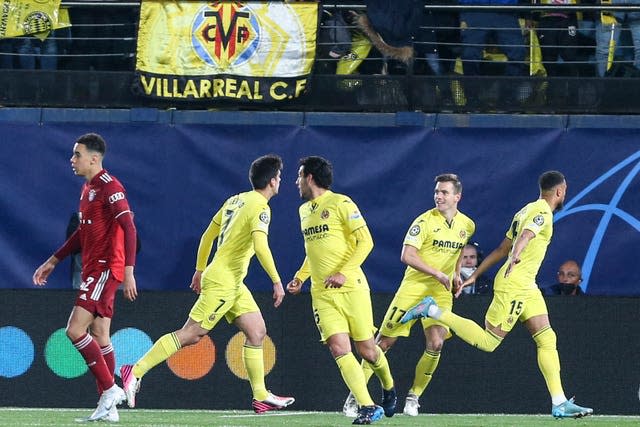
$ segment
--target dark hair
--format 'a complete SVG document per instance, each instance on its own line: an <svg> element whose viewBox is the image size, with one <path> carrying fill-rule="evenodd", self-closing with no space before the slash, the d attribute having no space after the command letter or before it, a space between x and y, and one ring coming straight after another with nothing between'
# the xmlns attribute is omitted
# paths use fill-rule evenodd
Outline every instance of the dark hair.
<svg viewBox="0 0 640 427"><path fill-rule="evenodd" d="M557 171L547 171L540 175L539 180L539 186L541 191L544 192L548 191L565 182L565 177L561 172Z"/></svg>
<svg viewBox="0 0 640 427"><path fill-rule="evenodd" d="M318 156L311 156L300 159L299 166L303 166L303 176L312 175L315 183L319 188L329 189L333 181L333 168L331 163L327 160Z"/></svg>
<svg viewBox="0 0 640 427"><path fill-rule="evenodd" d="M82 144L86 146L87 150L98 152L103 155L105 154L106 150L106 143L104 139L99 135L95 133L86 133L88 134L81 135L76 141L77 144Z"/></svg>
<svg viewBox="0 0 640 427"><path fill-rule="evenodd" d="M249 172L249 179L253 188L256 189L265 189L272 179L277 177L278 171L281 171L283 167L283 161L279 156L272 154L259 157L252 162Z"/></svg>
<svg viewBox="0 0 640 427"><path fill-rule="evenodd" d="M441 182L450 182L453 184L455 191L456 195L462 192L462 184L459 178L456 174L448 173L444 173L446 174L441 174L436 176L434 180L434 182L438 183Z"/></svg>

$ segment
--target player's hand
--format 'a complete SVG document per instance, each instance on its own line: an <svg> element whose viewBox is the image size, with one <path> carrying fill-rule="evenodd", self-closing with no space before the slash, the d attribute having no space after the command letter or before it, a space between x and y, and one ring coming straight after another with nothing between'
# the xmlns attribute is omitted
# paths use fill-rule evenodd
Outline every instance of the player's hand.
<svg viewBox="0 0 640 427"><path fill-rule="evenodd" d="M293 278L287 285L287 291L293 295L296 295L300 293L302 288L302 284L303 282L297 278Z"/></svg>
<svg viewBox="0 0 640 427"><path fill-rule="evenodd" d="M454 272L453 285L453 292L457 295L459 291L462 287L462 279L460 275L455 273Z"/></svg>
<svg viewBox="0 0 640 427"><path fill-rule="evenodd" d="M123 283L123 293L125 298L130 301L134 301L137 296L137 289L135 277L133 273L133 267L126 266L125 269L125 277Z"/></svg>
<svg viewBox="0 0 640 427"><path fill-rule="evenodd" d="M324 284L325 284L325 288L339 288L343 286L346 281L346 277L341 273L337 272L325 279Z"/></svg>
<svg viewBox="0 0 640 427"><path fill-rule="evenodd" d="M519 263L520 262L520 258L518 257L512 257L505 271L504 277L507 278L513 269L515 265Z"/></svg>
<svg viewBox="0 0 640 427"><path fill-rule="evenodd" d="M449 292L451 289L451 282L448 276L444 273L440 271L439 270L435 277Z"/></svg>
<svg viewBox="0 0 640 427"><path fill-rule="evenodd" d="M52 256L50 258L37 268L32 277L33 283L39 286L43 286L47 283L47 278L54 269L58 262L57 258Z"/></svg>
<svg viewBox="0 0 640 427"><path fill-rule="evenodd" d="M196 294L200 294L201 290L201 278L202 272L197 270L196 270L193 275L190 287Z"/></svg>
<svg viewBox="0 0 640 427"><path fill-rule="evenodd" d="M465 286L466 287L472 285L476 280L476 276L474 272L473 274L466 279L455 292L455 298L458 298Z"/></svg>
<svg viewBox="0 0 640 427"><path fill-rule="evenodd" d="M278 308L281 304L285 296L285 294L282 283L280 281L273 284L273 291L274 307Z"/></svg>

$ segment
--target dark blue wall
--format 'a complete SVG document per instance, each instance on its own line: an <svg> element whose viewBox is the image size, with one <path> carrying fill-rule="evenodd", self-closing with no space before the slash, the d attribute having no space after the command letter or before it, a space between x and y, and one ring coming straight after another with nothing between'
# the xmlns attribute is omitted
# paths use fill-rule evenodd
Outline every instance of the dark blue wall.
<svg viewBox="0 0 640 427"><path fill-rule="evenodd" d="M426 115L417 113L367 114L182 112L149 110L93 110L1 109L0 114L0 258L1 288L30 288L32 271L62 243L68 218L77 207L81 179L74 176L68 162L75 137L92 130L103 135L109 144L105 167L125 184L143 244L136 269L139 288L146 290L186 289L192 275L199 238L214 212L229 194L248 189L247 169L254 157L274 151L286 160L280 195L272 200L273 221L269 240L283 281L291 277L304 257L296 208L300 202L295 185L298 158L308 155L323 155L335 163L335 191L349 194L359 205L377 243L365 266L373 291L394 292L404 272L399 257L405 231L415 216L432 207L433 176L446 171L460 174L465 187L459 208L477 222L476 239L487 253L501 241L515 211L538 196L537 177L547 169L563 170L570 184L566 210L556 216L555 235L537 282L543 286L553 284L558 264L571 257L584 265L584 286L589 294L640 295L640 275L634 269L640 244L640 181L637 176L640 165L639 121L634 117L611 117ZM69 288L68 262L61 264L48 282L50 288ZM268 289L268 278L255 264L246 283L254 289Z"/></svg>

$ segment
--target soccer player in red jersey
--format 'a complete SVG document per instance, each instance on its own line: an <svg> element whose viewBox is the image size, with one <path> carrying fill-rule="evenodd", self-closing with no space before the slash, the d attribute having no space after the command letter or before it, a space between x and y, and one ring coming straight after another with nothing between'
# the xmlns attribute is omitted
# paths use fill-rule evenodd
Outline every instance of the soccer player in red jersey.
<svg viewBox="0 0 640 427"><path fill-rule="evenodd" d="M69 255L80 250L82 254L82 283L77 295L66 329L66 334L76 349L80 352L97 381L100 398L97 408L87 421L102 420L116 422L120 419L115 406L125 400L125 393L114 381L115 357L110 339L110 325L114 310L114 298L119 284L123 284L125 298L132 301L137 297L137 292L134 271L136 248L136 230L124 188L120 182L103 168L102 163L107 145L101 135L89 133L79 137L75 143L70 161L74 174L86 178L81 193L79 207L80 226L53 255L37 268L33 275L33 283L40 286L45 285L48 277L60 261Z"/></svg>

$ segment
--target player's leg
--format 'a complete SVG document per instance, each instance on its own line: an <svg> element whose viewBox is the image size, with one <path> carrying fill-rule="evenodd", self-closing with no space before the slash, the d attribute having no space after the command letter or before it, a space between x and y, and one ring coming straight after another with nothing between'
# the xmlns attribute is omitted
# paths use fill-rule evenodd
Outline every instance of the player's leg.
<svg viewBox="0 0 640 427"><path fill-rule="evenodd" d="M110 338L110 332L111 318L105 317L96 317L91 324L89 328L89 332L94 340L98 343L101 353L110 372L113 378L115 368L115 356L112 344ZM101 395L103 390L99 382L97 382L98 394Z"/></svg>
<svg viewBox="0 0 640 427"><path fill-rule="evenodd" d="M420 358L416 366L414 379L411 387L408 393L403 412L407 415L414 416L418 415L419 404L418 400L428 386L439 363L441 351L445 340L450 334L449 330L441 325L434 324L432 319L426 326L424 330L425 340L426 344L425 351Z"/></svg>
<svg viewBox="0 0 640 427"><path fill-rule="evenodd" d="M580 417L592 414L593 409L579 406L567 399L562 386L560 374L560 362L557 350L557 337L550 324L545 301L539 291L526 300L522 316L524 323L536 344L538 365L543 376L552 400L552 416L557 417Z"/></svg>
<svg viewBox="0 0 640 427"><path fill-rule="evenodd" d="M369 393L362 368L351 350L351 344L349 334L342 332L340 333L335 333L326 338L323 337L340 371L342 377L345 383L355 398L359 406L358 414L352 424L368 424L379 419L383 416L383 409L375 404Z"/></svg>
<svg viewBox="0 0 640 427"><path fill-rule="evenodd" d="M133 365L124 365L120 367L120 372L129 407L135 407L135 397L140 388L141 379L147 372L170 357L183 347L196 343L214 327L233 305L235 300L235 292L213 286L203 278L201 292L196 302L190 311L188 319L180 329L166 334L159 338L147 352Z"/></svg>
<svg viewBox="0 0 640 427"><path fill-rule="evenodd" d="M354 395L350 392L345 400L343 407L343 414L348 417L354 418L353 417L357 416L358 410L358 405ZM397 337L390 337L378 334L375 340L378 346L386 356L387 351L391 349L391 348L397 340ZM365 377L367 384L374 372L371 366L367 361L363 359L361 364Z"/></svg>
<svg viewBox="0 0 640 427"><path fill-rule="evenodd" d="M497 348L513 326L514 316L508 314L509 308L506 302L507 297L501 293L495 292L494 297L485 317L485 330L473 321L457 315L448 309L441 309L432 297L427 297L411 309L402 317L401 322L408 322L416 318L428 317L437 320L451 329L463 340L481 350L491 352Z"/></svg>
<svg viewBox="0 0 640 427"><path fill-rule="evenodd" d="M364 364L368 366L379 379L383 390L382 405L386 416L391 417L395 412L397 398L393 379L385 353L376 343L373 338L373 331L375 331L371 301L368 291L353 291L342 295L341 305L349 324L349 329L351 337L355 343L356 348L363 360Z"/></svg>
<svg viewBox="0 0 640 427"><path fill-rule="evenodd" d="M242 284L239 289L239 294L234 304L226 314L226 318L242 331L245 336L245 340L242 350L242 360L248 375L253 397L252 406L256 413L261 413L271 410L281 409L290 405L296 401L293 397L283 397L275 395L267 390L265 382L263 344L266 333L266 326L259 308L249 290Z"/></svg>
<svg viewBox="0 0 640 427"><path fill-rule="evenodd" d="M114 379L102 355L99 345L87 331L95 316L84 308L79 306L75 306L68 321L66 332L67 336L70 340L75 348L80 352L91 372L94 376L99 386L103 390L109 390L114 384Z"/></svg>

